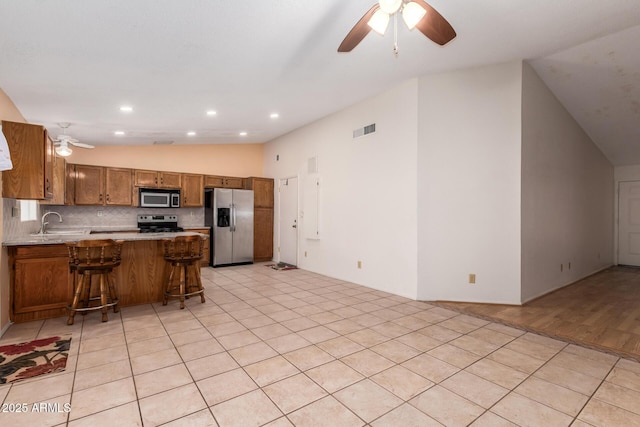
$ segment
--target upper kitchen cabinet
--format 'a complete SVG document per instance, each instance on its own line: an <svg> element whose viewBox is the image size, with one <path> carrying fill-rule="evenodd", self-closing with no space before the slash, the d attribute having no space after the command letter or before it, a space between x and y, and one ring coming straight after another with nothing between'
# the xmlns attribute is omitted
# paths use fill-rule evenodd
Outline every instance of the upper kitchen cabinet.
<svg viewBox="0 0 640 427"><path fill-rule="evenodd" d="M133 206L132 177L132 170L124 168L115 168L85 165L75 165L75 190L74 205L83 205Z"/></svg>
<svg viewBox="0 0 640 427"><path fill-rule="evenodd" d="M274 179L268 178L251 177L246 179L246 189L254 190L254 206L262 208L274 208Z"/></svg>
<svg viewBox="0 0 640 427"><path fill-rule="evenodd" d="M208 175L205 178L205 188L221 188L242 189L244 188L243 183L243 178L235 177L229 177Z"/></svg>
<svg viewBox="0 0 640 427"><path fill-rule="evenodd" d="M48 200L44 200L40 201L40 204L53 205L65 205L66 189L66 173L67 165L65 159L59 156L54 155L53 162L53 182L52 186L53 192L53 197Z"/></svg>
<svg viewBox="0 0 640 427"><path fill-rule="evenodd" d="M182 190L181 199L182 197L181 206L184 207L200 207L204 206L204 175L188 174L182 174Z"/></svg>
<svg viewBox="0 0 640 427"><path fill-rule="evenodd" d="M134 184L136 187L157 188L164 188L177 189L181 188L181 174L174 172L153 171L147 170L134 170Z"/></svg>
<svg viewBox="0 0 640 427"><path fill-rule="evenodd" d="M38 200L49 199L53 198L53 142L48 136L47 130L42 126L30 124L2 121L2 131L7 141L13 165L12 170L2 172L2 194L4 198L27 199L33 199Z"/></svg>

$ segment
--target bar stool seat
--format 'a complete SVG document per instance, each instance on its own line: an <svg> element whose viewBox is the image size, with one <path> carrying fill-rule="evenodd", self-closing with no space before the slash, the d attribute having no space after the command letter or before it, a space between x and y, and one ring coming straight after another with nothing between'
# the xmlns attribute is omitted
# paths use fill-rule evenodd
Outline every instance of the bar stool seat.
<svg viewBox="0 0 640 427"><path fill-rule="evenodd" d="M193 235L189 236L178 236L172 239L163 239L164 258L170 268L163 299L163 305L167 305L169 298L180 298L180 309L184 309L184 304L185 298L196 295L200 295L201 303L205 303L204 289L202 285L200 270L200 262L203 257L204 242L207 237L200 235Z"/></svg>
<svg viewBox="0 0 640 427"><path fill-rule="evenodd" d="M83 315L92 310L102 310L102 322L108 321L107 312L109 307L113 307L114 313L118 312L118 299L113 271L121 262L121 251L124 240L101 239L99 240L86 240L66 243L70 259L69 263L70 271L78 273L73 300L68 307L69 311L68 325L72 325L74 321L74 315L80 311ZM97 281L99 285L100 296L92 297L92 285ZM93 276L98 276L96 280L92 280ZM92 303L98 301L97 305Z"/></svg>

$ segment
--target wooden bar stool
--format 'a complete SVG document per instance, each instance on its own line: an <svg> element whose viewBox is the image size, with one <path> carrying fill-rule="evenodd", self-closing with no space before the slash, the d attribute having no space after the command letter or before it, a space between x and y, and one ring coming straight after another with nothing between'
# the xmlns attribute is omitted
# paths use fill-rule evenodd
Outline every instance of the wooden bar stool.
<svg viewBox="0 0 640 427"><path fill-rule="evenodd" d="M115 241L111 239L103 240L86 240L66 243L70 258L69 265L71 273L77 272L77 282L75 286L75 291L72 303L68 308L70 312L67 324L71 326L74 322L74 315L80 311L83 315L92 310L102 310L102 323L108 320L107 313L108 307L113 307L114 313L118 312L118 305L119 301L112 272L121 262L122 240ZM92 285L95 281L99 283L100 296L92 297ZM92 301L100 301L97 305L92 305ZM91 280L93 276L98 276L96 280Z"/></svg>
<svg viewBox="0 0 640 427"><path fill-rule="evenodd" d="M202 304L205 302L204 291L202 284L200 270L200 262L203 257L204 242L207 237L199 235L192 235L190 236L178 236L172 239L163 239L164 251L164 258L170 268L163 299L163 305L167 305L168 299L174 297L180 299L180 309L184 309L184 300L190 296L196 295L200 295ZM179 282L176 284L176 278Z"/></svg>

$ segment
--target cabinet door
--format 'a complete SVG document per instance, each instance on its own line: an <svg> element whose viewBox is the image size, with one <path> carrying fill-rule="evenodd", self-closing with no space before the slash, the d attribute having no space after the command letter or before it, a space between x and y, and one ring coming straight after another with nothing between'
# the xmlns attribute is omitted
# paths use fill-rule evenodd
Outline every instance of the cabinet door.
<svg viewBox="0 0 640 427"><path fill-rule="evenodd" d="M55 257L51 258L16 259L14 264L13 297L13 314L18 315L32 312L55 309L63 309L71 302L72 290L69 269L69 259L65 257Z"/></svg>
<svg viewBox="0 0 640 427"><path fill-rule="evenodd" d="M203 248L203 258L201 262L202 267L208 266L210 262L210 238L207 238L204 243ZM196 232L210 236L210 228L203 228L201 229L190 229L186 231Z"/></svg>
<svg viewBox="0 0 640 427"><path fill-rule="evenodd" d="M225 178L224 179L224 187L226 188L239 189L243 189L243 180L242 178L234 177L227 177Z"/></svg>
<svg viewBox="0 0 640 427"><path fill-rule="evenodd" d="M181 189L181 174L173 172L159 172L159 182L158 186L162 188Z"/></svg>
<svg viewBox="0 0 640 427"><path fill-rule="evenodd" d="M204 186L207 188L222 188L224 185L224 178L219 176L215 176L207 175L204 179L205 181Z"/></svg>
<svg viewBox="0 0 640 427"><path fill-rule="evenodd" d="M75 205L104 205L104 176L105 172L103 167L83 165L75 165L76 170L75 191Z"/></svg>
<svg viewBox="0 0 640 427"><path fill-rule="evenodd" d="M134 185L140 187L154 188L158 186L158 171L140 170L134 170Z"/></svg>
<svg viewBox="0 0 640 427"><path fill-rule="evenodd" d="M59 156L54 156L53 161L53 179L52 183L53 197L49 200L44 200L40 202L40 204L55 205L65 205L66 189L66 175L67 167L65 159Z"/></svg>
<svg viewBox="0 0 640 427"><path fill-rule="evenodd" d="M14 169L2 172L2 194L4 198L29 199L40 200L52 197L51 190L52 180L51 165L46 166L47 160L52 161L53 145L52 141L48 139L46 131L42 126L14 122L2 121L2 131L7 141Z"/></svg>
<svg viewBox="0 0 640 427"><path fill-rule="evenodd" d="M75 192L76 172L74 164L66 164L65 184L65 197L64 204L70 206L75 204Z"/></svg>
<svg viewBox="0 0 640 427"><path fill-rule="evenodd" d="M257 207L273 208L274 204L274 180L269 178L257 178L253 177L248 179L248 188L254 190L254 206Z"/></svg>
<svg viewBox="0 0 640 427"><path fill-rule="evenodd" d="M132 170L124 168L106 168L105 175L105 205L124 206L133 206L132 178Z"/></svg>
<svg viewBox="0 0 640 427"><path fill-rule="evenodd" d="M187 174L182 174L182 204L181 202L182 207L202 207L204 204L204 194L203 175Z"/></svg>
<svg viewBox="0 0 640 427"><path fill-rule="evenodd" d="M273 257L273 209L269 208L254 208L254 262L267 261L271 261Z"/></svg>

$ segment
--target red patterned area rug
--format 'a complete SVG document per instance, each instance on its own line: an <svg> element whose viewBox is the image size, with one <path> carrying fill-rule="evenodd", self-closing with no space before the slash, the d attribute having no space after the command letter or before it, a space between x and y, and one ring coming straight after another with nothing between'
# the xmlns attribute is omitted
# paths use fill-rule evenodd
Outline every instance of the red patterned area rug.
<svg viewBox="0 0 640 427"><path fill-rule="evenodd" d="M0 345L0 384L3 384L35 377L40 375L65 370L71 341L71 334L64 335L30 341L16 344L6 345Z"/></svg>
<svg viewBox="0 0 640 427"><path fill-rule="evenodd" d="M297 267L289 264L283 263L279 262L281 263L273 264L267 264L266 267L269 267L275 270L292 270L297 269Z"/></svg>

